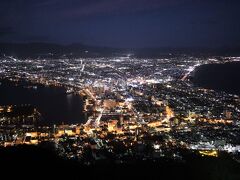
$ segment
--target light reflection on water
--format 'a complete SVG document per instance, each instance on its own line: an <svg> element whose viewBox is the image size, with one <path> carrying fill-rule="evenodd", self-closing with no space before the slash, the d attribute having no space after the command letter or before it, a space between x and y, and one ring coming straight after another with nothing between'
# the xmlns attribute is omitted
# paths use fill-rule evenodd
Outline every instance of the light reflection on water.
<svg viewBox="0 0 240 180"><path fill-rule="evenodd" d="M0 105L8 105L12 104L14 105L27 104L31 104L38 108L43 117L44 124L50 124L71 123L81 123L85 121L85 117L83 111L83 103L81 97L73 94L65 94L63 89L56 88L42 87L38 87L37 89L33 89L25 88L21 86L15 86L14 83L4 81L0 86Z"/></svg>

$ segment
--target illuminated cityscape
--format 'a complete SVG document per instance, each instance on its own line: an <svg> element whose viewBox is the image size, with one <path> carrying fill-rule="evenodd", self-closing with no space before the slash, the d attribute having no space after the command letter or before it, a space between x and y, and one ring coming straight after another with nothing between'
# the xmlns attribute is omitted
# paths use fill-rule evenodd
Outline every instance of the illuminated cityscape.
<svg viewBox="0 0 240 180"><path fill-rule="evenodd" d="M240 25L239 0L164 0L25 0L0 0L0 7L0 173L0 179L19 179L88 180L114 180L140 179L149 180L240 180L240 35Z"/></svg>
<svg viewBox="0 0 240 180"><path fill-rule="evenodd" d="M127 163L129 157L133 158L150 159L166 157L181 161L185 160L181 154L182 149L198 152L201 156L212 156L217 157L219 152L227 152L237 159L240 151L239 137L240 133L240 125L239 121L240 113L240 96L197 87L190 80L196 67L206 64L226 63L239 61L240 57L219 57L203 58L184 55L153 59L137 59L128 54L121 57L107 58L77 58L71 59L67 58L55 59L19 59L8 56L1 57L1 74L2 80L8 80L17 84L23 81L29 82L28 88L36 89L41 85L53 87L63 87L66 94L74 94L83 98L83 110L87 115L86 122L71 124L59 124L39 125L41 113L35 108L31 110L31 106L27 105L20 107L14 105L0 107L1 125L0 144L5 147L23 144L38 145L44 142L50 142L55 145L55 149L61 157L68 159L75 159L85 164L91 164L99 160L107 159L110 155L116 162ZM88 150L92 151L92 157L85 157Z"/></svg>

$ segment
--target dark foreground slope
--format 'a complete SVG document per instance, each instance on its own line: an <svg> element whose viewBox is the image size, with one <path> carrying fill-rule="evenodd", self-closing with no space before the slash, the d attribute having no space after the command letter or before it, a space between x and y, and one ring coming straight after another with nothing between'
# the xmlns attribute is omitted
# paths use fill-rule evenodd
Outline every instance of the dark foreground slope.
<svg viewBox="0 0 240 180"><path fill-rule="evenodd" d="M234 161L227 155L223 154L218 158L203 158L196 155L187 153L185 158L188 160L185 163L175 162L165 159L161 159L154 162L140 161L133 161L127 165L102 162L92 166L84 166L74 161L64 160L56 156L55 152L48 149L31 146L21 146L17 147L7 148L0 149L1 176L7 177L7 179L69 179L67 180L76 179L169 179L188 179L201 180L205 179L210 180L240 180L240 165Z"/></svg>

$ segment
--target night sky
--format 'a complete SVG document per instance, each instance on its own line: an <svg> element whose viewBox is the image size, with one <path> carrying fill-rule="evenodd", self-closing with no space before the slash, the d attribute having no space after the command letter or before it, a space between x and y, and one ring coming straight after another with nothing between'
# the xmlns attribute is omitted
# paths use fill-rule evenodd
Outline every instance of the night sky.
<svg viewBox="0 0 240 180"><path fill-rule="evenodd" d="M97 46L120 47L212 47L240 47L240 0L0 0L0 42L48 42L65 44L78 43Z"/></svg>

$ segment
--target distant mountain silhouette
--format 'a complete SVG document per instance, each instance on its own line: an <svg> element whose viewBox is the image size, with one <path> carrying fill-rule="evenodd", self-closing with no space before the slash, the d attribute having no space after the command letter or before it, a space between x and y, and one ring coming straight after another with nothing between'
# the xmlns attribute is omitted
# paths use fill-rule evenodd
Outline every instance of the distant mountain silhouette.
<svg viewBox="0 0 240 180"><path fill-rule="evenodd" d="M197 55L201 54L206 55L240 55L240 48L192 48L194 47L188 48L175 48L171 47L151 48L121 48L101 47L91 46L78 43L67 45L63 45L51 43L44 43L38 42L40 43L0 43L0 55L4 55L4 54L13 56L26 58L31 57L44 57L55 56L59 57L65 55L69 57L99 57L114 56L126 54L134 54L135 57L144 57L142 58L149 57L147 58L182 54L184 53Z"/></svg>
<svg viewBox="0 0 240 180"><path fill-rule="evenodd" d="M81 56L85 57L86 56L98 56L103 55L101 56L109 55L113 55L114 53L118 53L122 52L122 50L113 48L97 47L88 46L80 44L62 45L50 43L0 43L0 52L3 56L3 54L20 57L29 57L50 56L60 56L64 55Z"/></svg>

